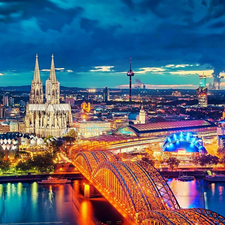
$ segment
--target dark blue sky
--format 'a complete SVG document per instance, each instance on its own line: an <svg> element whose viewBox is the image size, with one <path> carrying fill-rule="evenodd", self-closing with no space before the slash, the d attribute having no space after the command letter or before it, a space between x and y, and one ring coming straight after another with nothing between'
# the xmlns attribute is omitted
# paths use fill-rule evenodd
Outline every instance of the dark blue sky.
<svg viewBox="0 0 225 225"><path fill-rule="evenodd" d="M211 74L214 69L217 74L225 69L225 0L219 0L94 0L0 0L0 86L17 85L26 85L31 83L34 68L35 54L38 54L42 80L45 81L48 77L52 52L55 57L55 64L57 68L57 77L61 85L77 87L119 87L125 87L129 81L125 73L129 68L129 58L132 57L133 67L135 74L134 80L138 79L150 88L195 88L198 84L198 74ZM209 78L208 83L213 79Z"/></svg>

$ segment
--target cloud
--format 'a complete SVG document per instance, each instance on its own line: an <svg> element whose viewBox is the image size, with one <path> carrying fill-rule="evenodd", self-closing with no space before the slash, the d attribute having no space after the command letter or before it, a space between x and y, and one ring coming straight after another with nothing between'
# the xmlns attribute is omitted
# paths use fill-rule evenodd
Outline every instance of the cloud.
<svg viewBox="0 0 225 225"><path fill-rule="evenodd" d="M3 76L3 73L0 73L0 76Z"/></svg>
<svg viewBox="0 0 225 225"><path fill-rule="evenodd" d="M188 67L199 66L199 64L194 64L196 65L192 64L176 64L178 65L173 64L169 64L164 67L169 68L183 68Z"/></svg>
<svg viewBox="0 0 225 225"><path fill-rule="evenodd" d="M177 71L169 72L170 74L175 75L175 74L178 75L204 75L208 77L212 77L212 75L214 71L215 70L179 70Z"/></svg>
<svg viewBox="0 0 225 225"><path fill-rule="evenodd" d="M66 69L64 68L56 68L54 69L62 72Z"/></svg>
<svg viewBox="0 0 225 225"><path fill-rule="evenodd" d="M94 69L90 70L90 72L101 72L99 71L104 72L110 72L113 67L114 69L114 66L95 66Z"/></svg>
<svg viewBox="0 0 225 225"><path fill-rule="evenodd" d="M55 68L56 71L58 71L62 72L66 69L64 68ZM46 72L50 72L50 69L42 69L39 71Z"/></svg>
<svg viewBox="0 0 225 225"><path fill-rule="evenodd" d="M175 67L175 65L173 64L169 64L164 67L168 68Z"/></svg>
<svg viewBox="0 0 225 225"><path fill-rule="evenodd" d="M72 70L65 70L69 73L72 73L74 71Z"/></svg>
<svg viewBox="0 0 225 225"><path fill-rule="evenodd" d="M180 84L172 85L165 85L149 84L145 84L145 87L148 89L195 89L199 86L198 85L188 84L178 85ZM127 84L123 85L116 86L118 87L116 88L127 89L129 88L129 85ZM135 88L135 84L134 85L133 83L132 88ZM225 84L224 85L225 87Z"/></svg>
<svg viewBox="0 0 225 225"><path fill-rule="evenodd" d="M153 73L157 73L162 74L162 72L163 72L166 70L160 67L143 67L145 68L140 68L140 71L136 71L135 73L138 74L145 74L149 72Z"/></svg>

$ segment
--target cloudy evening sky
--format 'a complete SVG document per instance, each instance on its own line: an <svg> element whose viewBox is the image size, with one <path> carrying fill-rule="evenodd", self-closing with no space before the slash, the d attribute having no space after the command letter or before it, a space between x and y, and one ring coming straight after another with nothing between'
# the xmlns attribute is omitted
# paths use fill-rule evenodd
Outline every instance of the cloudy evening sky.
<svg viewBox="0 0 225 225"><path fill-rule="evenodd" d="M132 66L135 73L134 82L137 78L149 88L196 88L198 84L198 74L205 74L210 77L214 70L217 75L225 69L225 0L219 0L94 0L0 0L0 86L18 85L29 85L33 77L35 54L39 54L39 64L43 83L48 78L51 58L52 53L55 57L55 65L57 69L57 77L62 86L79 87L127 87L128 79L125 72L129 69L129 58L132 57ZM207 78L208 84L213 78ZM225 87L225 82L221 87Z"/></svg>

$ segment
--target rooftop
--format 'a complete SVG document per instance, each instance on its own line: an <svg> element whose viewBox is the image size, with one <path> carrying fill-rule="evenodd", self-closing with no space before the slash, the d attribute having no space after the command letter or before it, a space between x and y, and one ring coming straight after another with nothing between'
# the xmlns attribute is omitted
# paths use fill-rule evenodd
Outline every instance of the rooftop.
<svg viewBox="0 0 225 225"><path fill-rule="evenodd" d="M213 123L209 121L205 120L186 120L184 121L178 121L162 122L154 123L142 124L130 125L129 127L134 130L134 131L139 133L152 132L162 131L167 130L185 128L196 128L211 127L215 127L217 126Z"/></svg>

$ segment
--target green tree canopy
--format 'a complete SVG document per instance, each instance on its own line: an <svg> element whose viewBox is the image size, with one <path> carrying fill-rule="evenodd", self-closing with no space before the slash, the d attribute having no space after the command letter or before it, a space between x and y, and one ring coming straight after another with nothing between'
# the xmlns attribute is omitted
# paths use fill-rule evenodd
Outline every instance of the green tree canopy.
<svg viewBox="0 0 225 225"><path fill-rule="evenodd" d="M0 150L0 160L3 160L4 156L5 158L5 154L4 150Z"/></svg>
<svg viewBox="0 0 225 225"><path fill-rule="evenodd" d="M31 170L33 168L32 161L31 159L26 160L28 161L23 162L21 161L17 164L16 169L16 170L25 171Z"/></svg>
<svg viewBox="0 0 225 225"><path fill-rule="evenodd" d="M54 169L54 165L53 158L52 154L48 153L47 153L43 155L38 155L33 157L33 159L29 159L25 162L19 162L16 167L17 170L25 171L33 169L36 169L41 172L49 172L53 170Z"/></svg>
<svg viewBox="0 0 225 225"><path fill-rule="evenodd" d="M74 130L76 129L70 129L69 132L64 136L68 136L73 137L76 139L78 135L76 131Z"/></svg>
<svg viewBox="0 0 225 225"><path fill-rule="evenodd" d="M9 170L10 166L10 164L9 160L0 160L0 170L4 172L8 170Z"/></svg>
<svg viewBox="0 0 225 225"><path fill-rule="evenodd" d="M38 169L41 172L45 172L52 171L54 169L54 165L53 158L52 154L48 153L47 153L43 155L38 155L33 157L33 159L31 163L33 167Z"/></svg>
<svg viewBox="0 0 225 225"><path fill-rule="evenodd" d="M167 159L166 162L172 170L176 167L178 167L180 163L180 160L174 157L171 157Z"/></svg>
<svg viewBox="0 0 225 225"><path fill-rule="evenodd" d="M213 156L209 154L207 155L201 155L197 156L192 159L192 162L196 165L198 164L202 166L211 165L217 165L219 162L219 158L217 156Z"/></svg>

